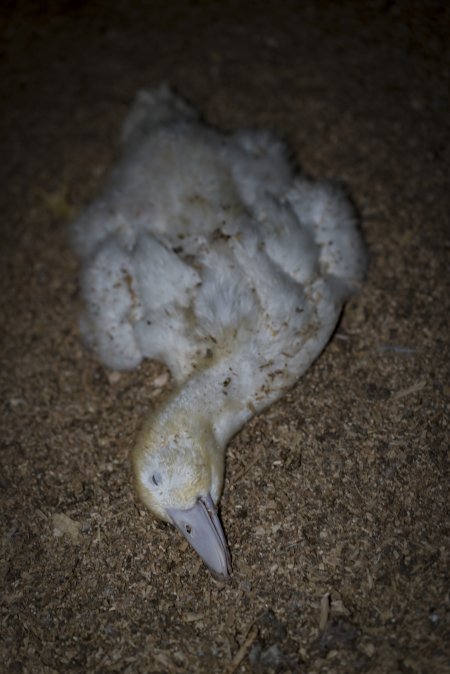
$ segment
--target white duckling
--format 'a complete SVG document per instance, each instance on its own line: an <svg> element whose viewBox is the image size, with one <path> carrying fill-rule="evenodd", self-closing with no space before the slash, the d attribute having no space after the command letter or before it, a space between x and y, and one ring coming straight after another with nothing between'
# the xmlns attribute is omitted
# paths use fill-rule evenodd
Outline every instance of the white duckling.
<svg viewBox="0 0 450 674"><path fill-rule="evenodd" d="M344 303L361 278L364 270L364 255L352 207L341 189L324 182L314 183L293 173L283 145L268 132L245 131L225 136L203 125L194 110L165 87L140 93L123 127L123 153L99 197L73 225L73 241L82 259L82 291L86 307L81 323L83 335L103 363L115 369L135 368L146 357L166 362L177 385L175 392L151 413L139 436L132 455L137 491L144 504L158 517L177 526L217 578L226 579L231 575L230 553L216 510L223 484L225 447L232 436L254 415L270 405L297 381L326 345L336 325Z"/></svg>

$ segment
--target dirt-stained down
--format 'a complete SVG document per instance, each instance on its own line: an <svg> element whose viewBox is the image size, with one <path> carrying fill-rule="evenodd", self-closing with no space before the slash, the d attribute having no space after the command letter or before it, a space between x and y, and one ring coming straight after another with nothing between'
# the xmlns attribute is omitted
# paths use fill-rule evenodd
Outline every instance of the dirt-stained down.
<svg viewBox="0 0 450 674"><path fill-rule="evenodd" d="M449 313L448 243L449 199L449 13L445 2L296 2L196 1L182 2L19 2L3 2L0 10L1 182L1 525L2 606L0 671L15 673L94 672L142 673L395 672L410 674L449 671L448 495ZM140 422L170 384L161 365L149 362L129 374L108 371L80 344L78 328L78 263L67 241L67 223L94 195L115 158L120 125L137 90L167 82L202 111L207 121L225 131L245 126L270 127L287 139L295 161L310 175L341 178L355 201L370 254L369 275L361 293L350 302L331 344L298 385L284 399L247 425L229 446L221 512L233 556L235 575L228 585L217 584L177 532L152 520L134 498L128 456Z"/></svg>

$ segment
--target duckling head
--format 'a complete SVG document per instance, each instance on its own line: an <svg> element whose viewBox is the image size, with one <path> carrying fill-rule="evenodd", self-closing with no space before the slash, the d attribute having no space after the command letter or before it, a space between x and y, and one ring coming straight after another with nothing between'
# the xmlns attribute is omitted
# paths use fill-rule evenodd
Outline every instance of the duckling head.
<svg viewBox="0 0 450 674"><path fill-rule="evenodd" d="M215 578L226 581L231 576L231 559L225 536L217 512L216 506L221 494L224 470L224 452L215 438L210 420L202 414L167 410L150 416L139 435L132 455L132 459L137 491L141 500L157 518L173 524L183 535L204 561Z"/></svg>

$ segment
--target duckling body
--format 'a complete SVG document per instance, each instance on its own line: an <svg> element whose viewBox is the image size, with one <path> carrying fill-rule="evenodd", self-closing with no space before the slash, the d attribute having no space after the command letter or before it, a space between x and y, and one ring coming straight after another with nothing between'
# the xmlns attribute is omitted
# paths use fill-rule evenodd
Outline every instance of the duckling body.
<svg viewBox="0 0 450 674"><path fill-rule="evenodd" d="M101 195L73 225L73 241L83 261L82 288L86 308L81 323L85 339L107 366L117 369L135 368L144 357L157 359L167 364L178 386L172 396L145 422L132 456L138 494L155 515L179 527L215 574L225 579L232 572L228 549L215 509L222 489L225 445L252 415L270 405L292 386L324 348L338 320L344 303L364 272L364 255L352 208L342 191L325 182L313 183L293 173L283 145L267 132L244 131L226 137L201 124L196 113L165 87L140 93L123 128L123 152Z"/></svg>

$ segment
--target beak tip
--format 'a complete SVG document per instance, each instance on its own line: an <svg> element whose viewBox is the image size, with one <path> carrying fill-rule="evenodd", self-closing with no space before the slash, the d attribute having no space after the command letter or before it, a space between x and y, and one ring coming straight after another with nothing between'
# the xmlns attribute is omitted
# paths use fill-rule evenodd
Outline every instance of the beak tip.
<svg viewBox="0 0 450 674"><path fill-rule="evenodd" d="M214 579L221 583L226 583L231 579L232 569L230 554L223 530L214 504L209 494L205 497L200 497L192 508L185 510L170 509L168 513L177 529L181 532L203 560Z"/></svg>
<svg viewBox="0 0 450 674"><path fill-rule="evenodd" d="M224 584L225 584L231 581L232 575L232 569L227 569L227 573L219 573L212 569L208 567L210 573L214 580L219 583Z"/></svg>

